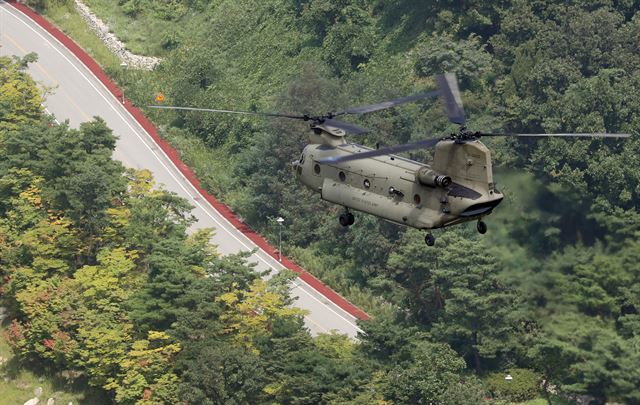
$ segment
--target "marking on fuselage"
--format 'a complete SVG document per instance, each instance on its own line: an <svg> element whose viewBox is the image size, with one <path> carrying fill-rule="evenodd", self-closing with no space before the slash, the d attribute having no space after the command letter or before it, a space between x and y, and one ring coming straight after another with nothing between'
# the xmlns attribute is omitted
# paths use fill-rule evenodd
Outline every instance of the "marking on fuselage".
<svg viewBox="0 0 640 405"><path fill-rule="evenodd" d="M354 196L352 196L352 200L368 206L374 207L378 207L380 205L372 201L358 197Z"/></svg>

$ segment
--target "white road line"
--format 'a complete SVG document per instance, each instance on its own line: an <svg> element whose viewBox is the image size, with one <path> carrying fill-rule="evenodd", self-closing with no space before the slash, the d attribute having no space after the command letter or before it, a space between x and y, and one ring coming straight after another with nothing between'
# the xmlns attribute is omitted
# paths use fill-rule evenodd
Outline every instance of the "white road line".
<svg viewBox="0 0 640 405"><path fill-rule="evenodd" d="M42 105L44 110L45 110L46 113L52 117L53 117L53 118L56 123L56 124L60 125L60 123L56 117L54 116L53 115L46 107L47 106Z"/></svg>
<svg viewBox="0 0 640 405"><path fill-rule="evenodd" d="M192 195L184 186L175 176L172 169L171 171L162 160L130 123L114 106L111 101L100 91L94 85L88 77L75 65L56 47L45 37L11 11L7 9L6 11L41 38L46 42L53 46L54 50L68 62L88 83L103 99L131 130L136 136L156 158L159 162L185 193ZM248 250L253 250L231 232L197 200L192 197L195 204L201 208L209 217L229 234L234 239ZM344 317L324 302L320 300L311 293L302 288L300 290L304 292L310 297L325 307L330 311L355 328L358 332L363 332L356 324ZM270 268L275 270L278 268L270 264L263 258L259 255L255 256ZM98 81L105 91L115 99L115 95L114 97L99 79ZM183 176L183 179L195 190L196 194L200 195L199 191ZM139 126L141 126L130 113L126 110L129 117L132 120ZM228 220L222 216L225 222L236 230ZM303 283L310 288L313 289L310 285L303 280L298 278ZM55 38L52 38L65 49L67 48ZM160 149L167 160L171 161L167 155ZM78 62L84 66L84 64L78 58ZM117 105L120 106L119 101L116 100ZM143 132L147 132L142 128ZM258 251L262 250L258 247ZM179 172L177 168L173 167Z"/></svg>

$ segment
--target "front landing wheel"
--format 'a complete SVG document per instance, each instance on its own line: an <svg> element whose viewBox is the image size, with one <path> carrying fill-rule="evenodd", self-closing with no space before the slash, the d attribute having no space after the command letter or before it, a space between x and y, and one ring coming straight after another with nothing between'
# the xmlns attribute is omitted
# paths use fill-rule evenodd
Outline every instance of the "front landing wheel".
<svg viewBox="0 0 640 405"><path fill-rule="evenodd" d="M435 238L432 233L428 233L425 237L425 243L429 246L434 246L435 242Z"/></svg>
<svg viewBox="0 0 640 405"><path fill-rule="evenodd" d="M485 234L487 231L487 226L485 222L479 220L477 223L477 231L481 234Z"/></svg>

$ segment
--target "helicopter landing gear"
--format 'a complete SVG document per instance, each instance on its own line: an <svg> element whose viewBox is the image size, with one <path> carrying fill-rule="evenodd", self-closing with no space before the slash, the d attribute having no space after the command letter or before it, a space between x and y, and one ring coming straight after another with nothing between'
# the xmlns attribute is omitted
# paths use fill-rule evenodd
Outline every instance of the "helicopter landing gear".
<svg viewBox="0 0 640 405"><path fill-rule="evenodd" d="M342 226L345 227L353 225L355 221L355 218L353 214L349 212L348 212L341 214L339 217L339 221Z"/></svg>
<svg viewBox="0 0 640 405"><path fill-rule="evenodd" d="M481 234L485 234L487 231L487 227L486 223L480 220L478 220L477 225L477 231Z"/></svg>
<svg viewBox="0 0 640 405"><path fill-rule="evenodd" d="M425 237L425 242L427 245L428 246L434 246L435 242L435 238L432 233L429 232Z"/></svg>

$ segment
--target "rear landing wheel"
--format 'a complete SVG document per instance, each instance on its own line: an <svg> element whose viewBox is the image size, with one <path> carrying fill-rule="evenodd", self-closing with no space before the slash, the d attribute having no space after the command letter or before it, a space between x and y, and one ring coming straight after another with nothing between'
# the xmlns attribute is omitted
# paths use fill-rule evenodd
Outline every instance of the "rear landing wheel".
<svg viewBox="0 0 640 405"><path fill-rule="evenodd" d="M425 237L425 243L429 246L434 246L435 242L435 238L432 233L428 233Z"/></svg>
<svg viewBox="0 0 640 405"><path fill-rule="evenodd" d="M485 234L487 231L487 224L480 220L477 223L477 231L481 234Z"/></svg>
<svg viewBox="0 0 640 405"><path fill-rule="evenodd" d="M354 224L355 220L355 218L353 214L349 212L348 212L341 214L339 217L339 223L344 227L346 227Z"/></svg>
<svg viewBox="0 0 640 405"><path fill-rule="evenodd" d="M355 218L353 214L349 212L346 213L346 214L349 226L354 224L355 220Z"/></svg>
<svg viewBox="0 0 640 405"><path fill-rule="evenodd" d="M355 219L354 215L350 212L346 212L342 213L339 217L339 223L344 227L346 227L354 224L355 220Z"/></svg>
<svg viewBox="0 0 640 405"><path fill-rule="evenodd" d="M348 217L346 213L344 213L339 216L339 223L344 227L350 226L349 225L349 221Z"/></svg>

